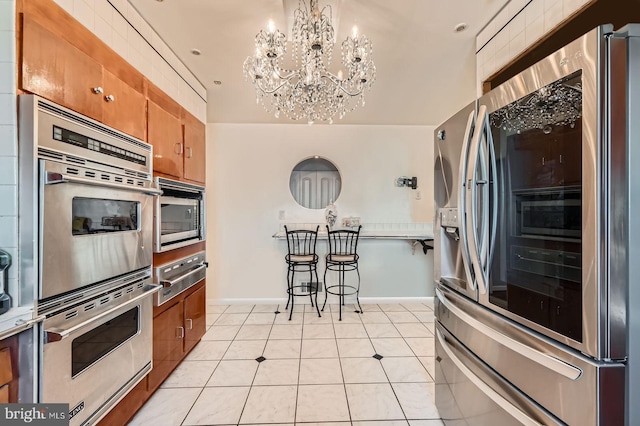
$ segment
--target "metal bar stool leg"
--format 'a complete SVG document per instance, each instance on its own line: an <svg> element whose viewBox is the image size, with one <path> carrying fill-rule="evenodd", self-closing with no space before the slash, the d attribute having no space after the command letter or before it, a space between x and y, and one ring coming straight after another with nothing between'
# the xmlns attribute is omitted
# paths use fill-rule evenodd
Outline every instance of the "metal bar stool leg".
<svg viewBox="0 0 640 426"><path fill-rule="evenodd" d="M317 297L320 284L318 278L317 270L318 269L314 268L314 271L316 279L316 285L314 294L315 298L315 306L319 317L321 317L321 315L319 309Z"/></svg>
<svg viewBox="0 0 640 426"><path fill-rule="evenodd" d="M312 276L312 271L314 267L313 265L309 265L309 295L311 306L314 307L314 304L312 296L313 295L312 286L312 281L313 283Z"/></svg>
<svg viewBox="0 0 640 426"><path fill-rule="evenodd" d="M362 308L359 301L359 295L360 281L360 277L359 270L356 265L356 270L358 277L358 285L356 291L356 298L358 306L360 310L358 312L356 309L356 313L358 313L362 314L363 312Z"/></svg>
<svg viewBox="0 0 640 426"><path fill-rule="evenodd" d="M339 288L339 321L342 321L342 307L344 304L344 266L340 264L339 271L339 285L338 290Z"/></svg>
<svg viewBox="0 0 640 426"><path fill-rule="evenodd" d="M285 309L287 310L291 301L291 290L292 292L291 285L291 281L290 277L291 273L291 267L292 266L288 265L287 270L287 288L288 298L287 303Z"/></svg>
<svg viewBox="0 0 640 426"><path fill-rule="evenodd" d="M294 283L295 270L295 266L294 265L291 276L290 292L291 308L290 310L289 321L292 319L292 314L294 310L294 299L295 299L293 283Z"/></svg>
<svg viewBox="0 0 640 426"><path fill-rule="evenodd" d="M328 296L327 286L326 283L326 279L328 268L326 268L324 273L323 280L325 284L325 298L322 309L320 310L324 311L326 304Z"/></svg>

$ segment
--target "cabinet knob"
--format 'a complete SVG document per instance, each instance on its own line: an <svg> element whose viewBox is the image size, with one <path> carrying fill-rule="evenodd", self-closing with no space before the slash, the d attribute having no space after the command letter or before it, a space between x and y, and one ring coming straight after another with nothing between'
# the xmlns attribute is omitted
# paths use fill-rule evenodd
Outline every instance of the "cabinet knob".
<svg viewBox="0 0 640 426"><path fill-rule="evenodd" d="M183 339L185 335L185 331L184 327L180 326L178 327L177 328L178 333L179 332L176 337L179 339Z"/></svg>
<svg viewBox="0 0 640 426"><path fill-rule="evenodd" d="M174 145L174 152L179 155L181 155L183 152L183 144L179 142ZM176 148L177 146L177 151L176 151L175 147Z"/></svg>
<svg viewBox="0 0 640 426"><path fill-rule="evenodd" d="M102 94L104 92L102 87L98 86L99 87L95 87L92 89L94 94Z"/></svg>
<svg viewBox="0 0 640 426"><path fill-rule="evenodd" d="M187 158L191 158L193 157L192 148L193 147L187 147L188 152L187 157Z"/></svg>
<svg viewBox="0 0 640 426"><path fill-rule="evenodd" d="M193 320L188 318L186 320L186 329L188 330L192 330L193 328Z"/></svg>
<svg viewBox="0 0 640 426"><path fill-rule="evenodd" d="M105 101L109 102L113 102L115 101L115 97L114 96L110 94L110 95L105 96Z"/></svg>

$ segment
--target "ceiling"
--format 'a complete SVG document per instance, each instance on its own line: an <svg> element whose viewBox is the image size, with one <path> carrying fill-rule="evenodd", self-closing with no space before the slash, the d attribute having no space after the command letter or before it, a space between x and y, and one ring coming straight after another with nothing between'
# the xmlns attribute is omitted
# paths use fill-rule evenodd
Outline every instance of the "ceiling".
<svg viewBox="0 0 640 426"><path fill-rule="evenodd" d="M376 80L366 99L366 106L357 108L335 124L437 125L473 99L476 92L475 35L509 0L342 0L337 35L338 44L349 35L354 25L372 41L377 72ZM207 120L214 123L296 123L284 117L276 118L257 103L252 84L244 80L242 68L244 60L255 52L254 37L260 29L266 29L269 19L273 20L277 28L289 36L292 29L287 28L283 0L129 0L208 90ZM336 45L332 70L337 71L340 55ZM454 26L466 22L467 30L455 33ZM194 47L202 52L199 57L190 53ZM214 85L215 80L221 81L222 85ZM326 3L319 0L320 8Z"/></svg>

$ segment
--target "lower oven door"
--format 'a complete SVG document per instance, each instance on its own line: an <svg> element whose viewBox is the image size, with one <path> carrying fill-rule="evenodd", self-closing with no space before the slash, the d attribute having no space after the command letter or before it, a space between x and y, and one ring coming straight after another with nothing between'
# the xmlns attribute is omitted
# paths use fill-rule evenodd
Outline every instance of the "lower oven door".
<svg viewBox="0 0 640 426"><path fill-rule="evenodd" d="M145 282L132 284L72 308L64 310L48 318L43 322L44 340L42 360L43 366L41 401L45 403L69 403L71 425L93 424L109 412L112 407L152 369L152 335L153 295L158 288ZM109 297L118 304L112 307L108 303L103 306L97 306ZM116 300L112 298L120 293Z"/></svg>
<svg viewBox="0 0 640 426"><path fill-rule="evenodd" d="M148 266L152 263L153 201L153 189L144 186L148 181L115 176L49 161L41 161L41 172L43 179L41 194L41 226L42 244L40 249L41 259L41 289L40 300L64 293ZM96 182L96 175L102 178Z"/></svg>

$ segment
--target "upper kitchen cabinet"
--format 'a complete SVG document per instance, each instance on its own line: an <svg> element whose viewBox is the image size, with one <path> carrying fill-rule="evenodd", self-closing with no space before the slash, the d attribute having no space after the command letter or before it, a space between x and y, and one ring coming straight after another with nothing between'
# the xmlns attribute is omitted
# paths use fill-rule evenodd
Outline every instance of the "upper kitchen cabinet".
<svg viewBox="0 0 640 426"><path fill-rule="evenodd" d="M25 14L23 22L22 57L22 89L38 95L67 107L97 120L102 120L103 100L103 70L102 65L67 42L46 29Z"/></svg>
<svg viewBox="0 0 640 426"><path fill-rule="evenodd" d="M204 184L206 180L206 125L192 115L185 111L183 120L184 130L184 142L185 146L184 167L184 178L193 181L199 182Z"/></svg>
<svg viewBox="0 0 640 426"><path fill-rule="evenodd" d="M68 41L43 26L29 15L25 14L23 20L22 35L22 70L21 89L36 94L108 125L140 139L145 139L146 121L146 97L144 93L144 78L129 67L111 61L106 65L98 53L91 56ZM85 48L97 53L101 46L96 39L96 49ZM119 75L112 73L107 65L111 66ZM127 82L117 76L126 76Z"/></svg>
<svg viewBox="0 0 640 426"><path fill-rule="evenodd" d="M104 91L104 95L103 122L108 125L117 128L122 131L140 139L146 140L145 134L146 126L146 96L133 88L110 72L106 70L103 71Z"/></svg>
<svg viewBox="0 0 640 426"><path fill-rule="evenodd" d="M148 104L148 142L153 145L153 168L155 172L179 178L183 177L184 166L183 162L184 148L182 126L180 117L172 114L149 99Z"/></svg>
<svg viewBox="0 0 640 426"><path fill-rule="evenodd" d="M154 85L149 82L147 95L148 99L148 142L154 146L154 171L158 174L178 179L205 183L206 161L205 149L206 126L165 94Z"/></svg>

